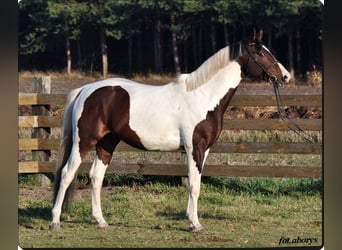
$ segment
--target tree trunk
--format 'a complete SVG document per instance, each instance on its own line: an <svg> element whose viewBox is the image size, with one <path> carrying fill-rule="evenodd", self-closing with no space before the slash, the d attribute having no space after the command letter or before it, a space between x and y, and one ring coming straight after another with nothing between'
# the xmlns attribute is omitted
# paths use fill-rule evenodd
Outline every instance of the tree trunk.
<svg viewBox="0 0 342 250"><path fill-rule="evenodd" d="M78 69L82 71L83 69L83 65L82 54L81 50L80 39L77 39L77 48L78 60L77 65Z"/></svg>
<svg viewBox="0 0 342 250"><path fill-rule="evenodd" d="M154 35L154 42L155 60L155 69L156 73L161 74L162 72L162 65L161 46L161 22L159 14L158 13L158 17L156 23Z"/></svg>
<svg viewBox="0 0 342 250"><path fill-rule="evenodd" d="M301 74L302 73L301 64L301 58L300 54L301 56L300 50L301 52L300 39L300 29L298 24L296 27L296 66L297 72Z"/></svg>
<svg viewBox="0 0 342 250"><path fill-rule="evenodd" d="M322 45L320 41L322 40L318 39L315 39L315 56L316 60L313 61L316 67L317 66L322 66L320 65L316 65L316 63L319 63L317 62L322 61L322 56L321 52L323 51Z"/></svg>
<svg viewBox="0 0 342 250"><path fill-rule="evenodd" d="M294 66L293 49L293 44L292 46L293 36L292 28L291 26L288 30L288 59L290 74L292 79L295 79L294 74Z"/></svg>
<svg viewBox="0 0 342 250"><path fill-rule="evenodd" d="M194 65L196 68L199 64L198 49L197 50L198 38L196 41L197 36L196 35L196 29L193 25L192 30L192 47L193 57Z"/></svg>
<svg viewBox="0 0 342 250"><path fill-rule="evenodd" d="M160 72L160 66L158 52L158 45L157 47L158 40L157 42L158 38L157 38L158 36L156 28L154 31L154 56L155 68L155 72L158 73Z"/></svg>
<svg viewBox="0 0 342 250"><path fill-rule="evenodd" d="M66 39L66 47L67 63L67 74L70 75L71 73L71 56L70 41L68 37Z"/></svg>
<svg viewBox="0 0 342 250"><path fill-rule="evenodd" d="M93 50L91 57L90 69L89 72L90 70L90 75L94 74L93 73L93 70L95 57L95 53Z"/></svg>
<svg viewBox="0 0 342 250"><path fill-rule="evenodd" d="M216 39L215 24L214 20L211 20L210 29L211 45L211 54L214 54L216 51L216 47L217 43Z"/></svg>
<svg viewBox="0 0 342 250"><path fill-rule="evenodd" d="M201 64L203 60L203 43L202 39L203 29L203 25L201 25L199 26L198 41L198 52L197 50L198 56L198 60L199 64ZM197 66L199 66L198 64Z"/></svg>
<svg viewBox="0 0 342 250"><path fill-rule="evenodd" d="M227 24L223 24L224 35L225 45L228 46L229 44L229 34Z"/></svg>
<svg viewBox="0 0 342 250"><path fill-rule="evenodd" d="M232 41L235 42L236 42L236 37L235 26L232 26Z"/></svg>
<svg viewBox="0 0 342 250"><path fill-rule="evenodd" d="M271 28L268 29L268 33L267 36L268 34L267 38L268 36L267 42L267 46L268 48L272 48L272 33Z"/></svg>
<svg viewBox="0 0 342 250"><path fill-rule="evenodd" d="M242 25L241 29L242 31L242 37L247 37L246 35L247 31L246 33L246 29L245 25ZM248 33L248 35L249 35L249 34Z"/></svg>
<svg viewBox="0 0 342 250"><path fill-rule="evenodd" d="M128 75L131 76L132 74L132 38L128 38Z"/></svg>
<svg viewBox="0 0 342 250"><path fill-rule="evenodd" d="M313 45L314 47L312 39L311 40L310 36L308 36L306 37L307 47L307 57L306 62L307 68L308 66L311 71L313 65L314 59L313 61L314 56Z"/></svg>
<svg viewBox="0 0 342 250"><path fill-rule="evenodd" d="M142 34L138 35L137 39L138 53L138 72L143 73L145 73L145 66L143 69L142 63L142 59L143 55L142 54L143 50L142 43L142 35L140 35Z"/></svg>
<svg viewBox="0 0 342 250"><path fill-rule="evenodd" d="M187 44L188 43L184 42L183 47L183 55L184 53L183 58L184 68L184 72L188 72L188 57L187 50L188 52Z"/></svg>
<svg viewBox="0 0 342 250"><path fill-rule="evenodd" d="M106 78L108 71L108 62L107 47L105 31L105 29L103 25L101 25L100 32L101 32L100 37L101 35L101 45L102 63L102 74L103 78Z"/></svg>
<svg viewBox="0 0 342 250"><path fill-rule="evenodd" d="M180 69L179 57L177 43L177 38L175 28L175 17L174 13L171 13L170 16L171 23L172 41L173 53L173 57L175 68L175 70L176 74L180 74L181 70Z"/></svg>

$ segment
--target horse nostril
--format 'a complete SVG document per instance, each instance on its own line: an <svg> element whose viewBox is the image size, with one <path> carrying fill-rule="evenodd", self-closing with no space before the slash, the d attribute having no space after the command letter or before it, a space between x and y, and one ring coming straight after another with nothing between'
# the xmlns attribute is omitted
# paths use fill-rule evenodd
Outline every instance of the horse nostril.
<svg viewBox="0 0 342 250"><path fill-rule="evenodd" d="M289 81L289 77L286 75L285 74L282 78L283 81L285 82Z"/></svg>

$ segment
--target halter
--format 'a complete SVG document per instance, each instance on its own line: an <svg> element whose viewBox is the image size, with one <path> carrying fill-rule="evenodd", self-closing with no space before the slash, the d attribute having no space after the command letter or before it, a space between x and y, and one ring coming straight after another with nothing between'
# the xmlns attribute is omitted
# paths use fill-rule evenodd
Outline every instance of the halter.
<svg viewBox="0 0 342 250"><path fill-rule="evenodd" d="M244 43L244 46L247 51L249 56L248 59L246 66L247 67L249 63L250 58L252 58L255 63L262 69L264 73L267 77L269 82L273 84L274 85L281 86L281 84L279 80L276 75L272 75L269 73L269 69L275 65L279 63L271 53L269 53L272 57L275 60L267 66L265 66L258 61L257 58L254 57L246 45ZM256 44L254 43L249 43L249 46ZM264 56L262 53L261 56Z"/></svg>

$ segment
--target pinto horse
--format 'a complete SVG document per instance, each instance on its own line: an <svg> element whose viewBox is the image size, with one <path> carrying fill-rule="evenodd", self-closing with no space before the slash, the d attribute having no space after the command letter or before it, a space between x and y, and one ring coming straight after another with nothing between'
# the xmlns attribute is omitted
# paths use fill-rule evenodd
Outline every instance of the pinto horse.
<svg viewBox="0 0 342 250"><path fill-rule="evenodd" d="M215 143L221 133L224 113L241 80L244 75L261 79L275 83L286 82L290 80L290 74L276 59L262 42L262 31L253 30L249 40L239 42L221 49L190 74L180 74L174 81L164 85L156 86L138 83L126 79L118 78L107 79L89 84L69 92L67 104L65 109L59 166L56 173L55 184L54 206L52 210L52 221L49 229L60 229L60 219L63 203L68 195L67 191L75 177L78 169L87 152L95 145L96 155L89 173L91 181L92 213L98 223L99 228L109 227L102 214L100 193L105 172L112 157L113 151L119 142L123 141L130 145L143 150L157 150L164 151L175 150L183 146L187 154L188 180L189 194L188 198L187 215L190 221L190 230L196 232L203 229L198 218L197 209L202 171L211 146Z"/></svg>

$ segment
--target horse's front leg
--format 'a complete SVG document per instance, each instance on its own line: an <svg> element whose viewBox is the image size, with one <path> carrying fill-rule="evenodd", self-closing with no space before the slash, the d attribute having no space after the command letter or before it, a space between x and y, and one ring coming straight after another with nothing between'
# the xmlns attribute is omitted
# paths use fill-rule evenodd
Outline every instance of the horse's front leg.
<svg viewBox="0 0 342 250"><path fill-rule="evenodd" d="M96 156L92 165L89 175L91 179L92 191L91 189L92 207L92 213L94 217L98 223L98 228L107 228L108 224L103 217L101 206L101 196L100 198L103 180L106 169L108 165L106 165L100 160L98 156Z"/></svg>
<svg viewBox="0 0 342 250"><path fill-rule="evenodd" d="M200 223L198 217L198 199L200 194L201 174L201 173L194 159L192 154L188 154L188 182L189 194L187 210L187 215L190 221L190 227L189 227L192 232L196 232L200 231L204 229L202 225ZM209 150L208 150L204 153L203 162L201 162L201 169L203 169L204 163L207 156L209 152Z"/></svg>

